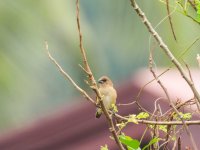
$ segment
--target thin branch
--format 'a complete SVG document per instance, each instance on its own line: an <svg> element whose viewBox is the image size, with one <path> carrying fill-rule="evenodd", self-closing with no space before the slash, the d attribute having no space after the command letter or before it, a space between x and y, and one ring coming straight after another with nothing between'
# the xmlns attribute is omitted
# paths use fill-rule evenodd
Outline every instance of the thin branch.
<svg viewBox="0 0 200 150"><path fill-rule="evenodd" d="M177 139L175 139L172 149L173 150L177 149L176 148L177 143Z"/></svg>
<svg viewBox="0 0 200 150"><path fill-rule="evenodd" d="M176 113L179 117L180 118L187 133L192 143L193 148L196 150L197 150L197 146L191 133L189 130L188 126L185 123L185 121L180 114L180 113L175 106L171 98L170 97L168 92L166 88L159 78L157 76L153 69L153 59L152 50L150 51L149 60L149 66L150 70L157 82L163 90L167 98L168 99L171 106ZM169 125L168 129L172 128ZM168 135L167 137L167 142L168 140ZM192 84L194 83L192 82L191 82Z"/></svg>
<svg viewBox="0 0 200 150"><path fill-rule="evenodd" d="M195 99L194 98L190 99L184 102L177 105L176 104L176 109L179 109L184 106L188 104L186 103L192 103L192 99L193 100ZM161 116L164 116L171 112L173 109L174 108L172 108L168 110ZM197 102L194 101L193 103L195 104Z"/></svg>
<svg viewBox="0 0 200 150"><path fill-rule="evenodd" d="M111 132L114 138L116 143L118 146L120 150L125 150L123 146L119 140L112 118L109 114L103 103L101 94L98 89L97 84L94 77L89 65L89 63L88 63L85 50L83 46L83 40L80 25L80 15L79 0L76 0L76 4L77 20L77 24L79 37L80 47L81 52L84 65L85 72L87 73L90 83L91 81L91 86L90 86L94 91L95 92L98 99L101 107L104 113L108 123L110 132Z"/></svg>
<svg viewBox="0 0 200 150"><path fill-rule="evenodd" d="M191 19L196 23L198 23L200 26L200 22L188 14L188 13L185 8L185 4L183 7L183 4L180 2L178 2L179 6L183 9L183 12L181 12L182 14Z"/></svg>
<svg viewBox="0 0 200 150"><path fill-rule="evenodd" d="M181 150L181 137L179 137L178 140L178 150Z"/></svg>
<svg viewBox="0 0 200 150"><path fill-rule="evenodd" d="M188 71L191 82L194 83L193 80L192 75L190 69L188 65L185 61L183 61ZM198 101L196 101L196 105L199 112L200 112L200 103L199 105Z"/></svg>
<svg viewBox="0 0 200 150"><path fill-rule="evenodd" d="M158 125L183 125L183 122L181 121L160 121L146 120L144 120L140 119L136 121L141 124ZM191 121L185 121L185 124L189 126L190 125L200 125L200 120L193 120ZM115 114L116 118L121 119L123 121L128 121L129 118L128 117L124 117L118 114Z"/></svg>
<svg viewBox="0 0 200 150"><path fill-rule="evenodd" d="M132 6L138 15L141 19L143 23L151 34L152 34L155 39L158 43L160 47L166 54L172 62L177 68L182 76L188 84L193 92L199 103L200 103L200 96L198 92L194 86L194 85L189 79L186 75L181 65L177 59L176 59L162 39L154 29L151 24L148 20L144 13L139 7L135 0L130 0Z"/></svg>
<svg viewBox="0 0 200 150"><path fill-rule="evenodd" d="M73 79L71 78L69 74L65 72L59 64L52 56L49 51L48 46L48 44L46 40L45 43L45 47L47 54L49 58L56 66L62 75L68 80L72 83L72 84L78 91L84 95L84 97L95 105L96 105L95 101L88 95L86 91L85 91L77 85Z"/></svg>
<svg viewBox="0 0 200 150"><path fill-rule="evenodd" d="M174 39L175 39L176 42L177 40L176 36L172 22L172 18L171 18L169 4L169 0L166 0L166 5L168 17L170 25Z"/></svg>
<svg viewBox="0 0 200 150"><path fill-rule="evenodd" d="M76 0L76 11L77 9L76 13L77 19L77 23L79 38L79 44L82 56L84 66L90 81L91 81L92 85L96 87L97 87L97 85L91 70L88 63L86 54L85 50L83 46L83 41L81 29L80 24L80 11L79 4L79 0Z"/></svg>

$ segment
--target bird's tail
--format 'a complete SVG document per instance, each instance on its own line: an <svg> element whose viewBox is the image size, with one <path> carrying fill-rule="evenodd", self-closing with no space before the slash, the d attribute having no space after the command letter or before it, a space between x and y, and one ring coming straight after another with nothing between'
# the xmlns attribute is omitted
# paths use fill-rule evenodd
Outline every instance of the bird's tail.
<svg viewBox="0 0 200 150"><path fill-rule="evenodd" d="M100 118L100 117L102 114L102 110L99 108L97 108L96 112L96 116L95 114L96 118Z"/></svg>

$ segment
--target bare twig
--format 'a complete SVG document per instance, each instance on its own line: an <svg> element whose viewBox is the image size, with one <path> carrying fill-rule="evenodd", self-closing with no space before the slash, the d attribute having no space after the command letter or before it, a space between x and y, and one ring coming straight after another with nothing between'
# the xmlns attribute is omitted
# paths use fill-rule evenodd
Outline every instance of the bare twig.
<svg viewBox="0 0 200 150"><path fill-rule="evenodd" d="M89 65L89 63L88 63L85 50L83 46L83 42L81 30L80 25L80 13L79 4L79 0L76 0L76 4L77 20L77 24L79 37L80 47L81 52L84 65L84 69L88 76L90 83L91 81L91 86L90 86L94 91L95 92L98 99L101 107L106 117L109 127L109 129L113 136L120 150L124 150L124 148L120 141L119 140L118 135L117 137L117 132L116 132L112 118L109 114L103 103L101 94L98 89L97 84L94 77Z"/></svg>
<svg viewBox="0 0 200 150"><path fill-rule="evenodd" d="M181 121L160 121L146 120L139 119L138 121L137 119L137 122L143 124L158 125L183 125L183 122ZM190 125L200 125L200 120L195 120L193 121L185 121L185 124L189 126ZM120 119L124 121L128 121L129 118L121 116L122 115L116 114L115 113L116 118Z"/></svg>
<svg viewBox="0 0 200 150"><path fill-rule="evenodd" d="M176 109L179 109L184 106L188 103L189 103L193 102L191 101L195 99L193 98L191 99L190 99L184 102L177 105L176 104ZM166 115L174 109L172 108L168 110L161 116L165 116ZM194 101L194 105L196 102L197 101Z"/></svg>
<svg viewBox="0 0 200 150"><path fill-rule="evenodd" d="M45 47L47 54L49 58L56 66L60 72L66 79L70 81L75 88L81 93L85 96L84 97L95 105L96 105L95 101L88 95L86 91L85 91L77 85L73 79L71 78L69 74L65 72L59 64L51 55L48 48L48 44L46 40L45 42Z"/></svg>
<svg viewBox="0 0 200 150"><path fill-rule="evenodd" d="M172 22L172 18L171 18L169 4L169 0L166 0L166 5L168 17L170 25L174 39L177 41L177 40L174 29Z"/></svg>
<svg viewBox="0 0 200 150"><path fill-rule="evenodd" d="M167 98L168 99L171 106L176 113L179 117L183 123L183 125L192 143L193 148L196 150L197 150L197 147L193 137L190 131L189 130L188 126L185 123L185 121L180 114L180 112L178 111L170 97L168 92L166 88L159 78L157 76L153 69L153 63L152 63L153 61L152 50L150 51L149 60L149 67L152 74L156 80L157 82L163 90ZM168 131L170 130L171 126L168 126ZM168 141L168 136L167 134L166 140ZM192 82L191 82L192 84L194 83Z"/></svg>
<svg viewBox="0 0 200 150"><path fill-rule="evenodd" d="M191 82L194 83L193 80L192 75L190 69L188 65L185 61L183 61L188 71ZM199 105L198 101L196 101L196 105L199 112L200 112L200 103Z"/></svg>
<svg viewBox="0 0 200 150"><path fill-rule="evenodd" d="M178 150L181 150L181 137L179 137L178 140Z"/></svg>
<svg viewBox="0 0 200 150"><path fill-rule="evenodd" d="M91 70L88 63L86 54L85 50L83 46L83 41L80 25L80 11L79 4L79 0L76 0L76 8L77 12L76 10L77 15L76 13L77 17L77 23L79 38L79 44L82 56L84 66L90 81L91 81L92 85L92 86L97 87L97 85ZM100 95L100 93L96 93L99 95ZM96 92L98 92L97 90Z"/></svg>
<svg viewBox="0 0 200 150"><path fill-rule="evenodd" d="M177 149L176 148L177 143L177 139L175 139L172 149L173 150Z"/></svg>
<svg viewBox="0 0 200 150"><path fill-rule="evenodd" d="M177 59L176 59L162 39L154 29L151 24L148 20L144 13L139 7L135 0L130 0L132 6L138 15L141 19L143 23L151 34L152 34L155 39L158 43L160 47L166 54L172 62L177 68L182 76L188 84L192 91L193 91L194 95L197 99L200 104L200 96L194 85L189 79L186 75L181 65Z"/></svg>

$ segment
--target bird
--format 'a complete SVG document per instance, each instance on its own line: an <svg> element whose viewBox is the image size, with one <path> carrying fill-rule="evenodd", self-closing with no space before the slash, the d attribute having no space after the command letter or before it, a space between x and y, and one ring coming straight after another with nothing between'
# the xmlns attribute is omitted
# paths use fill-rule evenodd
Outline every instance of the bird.
<svg viewBox="0 0 200 150"><path fill-rule="evenodd" d="M98 85L99 89L98 87L100 93L102 97L102 100L106 109L109 110L111 110L113 106L113 104L115 105L117 97L117 93L110 78L106 76L102 76L98 81ZM102 114L102 110L101 108L97 108L96 113L96 118L100 118ZM97 102L98 104L100 103L98 102Z"/></svg>

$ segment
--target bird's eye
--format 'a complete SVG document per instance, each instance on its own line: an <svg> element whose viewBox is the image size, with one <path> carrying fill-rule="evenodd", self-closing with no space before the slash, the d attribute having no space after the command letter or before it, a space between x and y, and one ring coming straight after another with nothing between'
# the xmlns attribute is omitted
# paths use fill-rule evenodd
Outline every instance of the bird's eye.
<svg viewBox="0 0 200 150"><path fill-rule="evenodd" d="M106 79L102 79L103 83L104 82L108 81Z"/></svg>

